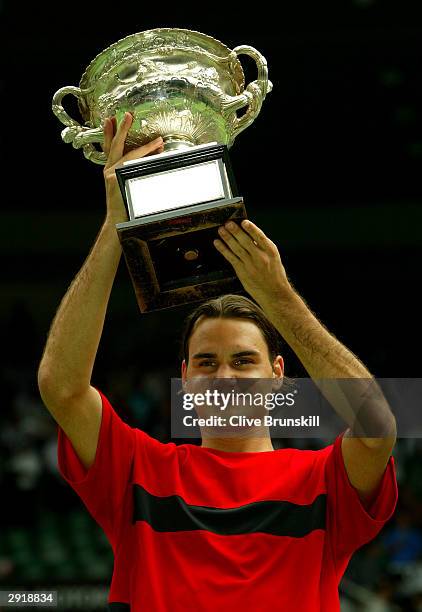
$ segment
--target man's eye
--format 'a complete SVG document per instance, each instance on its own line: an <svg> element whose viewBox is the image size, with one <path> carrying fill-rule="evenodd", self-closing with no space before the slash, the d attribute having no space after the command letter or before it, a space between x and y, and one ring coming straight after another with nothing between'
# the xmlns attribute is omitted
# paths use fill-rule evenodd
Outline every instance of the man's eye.
<svg viewBox="0 0 422 612"><path fill-rule="evenodd" d="M201 361L198 366L211 367L215 367L217 362L209 360L204 360L206 361ZM249 359L239 359L234 362L237 365L243 365L251 363L253 363L253 361Z"/></svg>

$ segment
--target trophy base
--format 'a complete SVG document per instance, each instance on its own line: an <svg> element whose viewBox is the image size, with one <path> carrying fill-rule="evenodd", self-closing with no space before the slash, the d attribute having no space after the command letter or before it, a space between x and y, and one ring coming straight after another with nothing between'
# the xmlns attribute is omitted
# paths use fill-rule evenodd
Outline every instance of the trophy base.
<svg viewBox="0 0 422 612"><path fill-rule="evenodd" d="M200 301L226 293L238 293L243 291L243 287L236 275L232 266L216 248L213 243L214 239L219 237L218 228L230 219L240 221L247 217L243 199L239 197L192 205L152 214L123 223L116 226L126 262L134 288L141 313L168 308L192 302Z"/></svg>

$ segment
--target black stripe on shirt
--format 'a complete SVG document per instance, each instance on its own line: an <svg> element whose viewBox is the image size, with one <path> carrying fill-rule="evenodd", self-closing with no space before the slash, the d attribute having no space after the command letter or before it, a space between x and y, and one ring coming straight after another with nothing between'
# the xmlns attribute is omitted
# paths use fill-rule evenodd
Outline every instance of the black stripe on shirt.
<svg viewBox="0 0 422 612"><path fill-rule="evenodd" d="M175 495L164 497L159 497L151 494L138 484L133 484L134 507L133 522L145 520L156 532L169 532L203 530L222 535L237 535L251 533L263 533L280 536L303 537L317 529L325 529L326 521L326 494L319 494L310 505L301 505L285 501L263 501L250 503L234 508L225 509L187 504L180 496Z"/></svg>
<svg viewBox="0 0 422 612"><path fill-rule="evenodd" d="M117 602L110 602L112 603L108 603L108 611L111 612L130 612L130 604Z"/></svg>

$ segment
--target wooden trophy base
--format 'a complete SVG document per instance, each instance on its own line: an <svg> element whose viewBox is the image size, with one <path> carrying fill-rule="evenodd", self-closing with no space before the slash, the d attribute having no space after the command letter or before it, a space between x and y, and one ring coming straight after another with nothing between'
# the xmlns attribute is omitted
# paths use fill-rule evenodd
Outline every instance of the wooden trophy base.
<svg viewBox="0 0 422 612"><path fill-rule="evenodd" d="M120 224L116 226L126 262L131 277L139 307L142 312L158 310L207 299L227 293L240 293L243 288L232 266L216 248L213 243L214 239L219 237L218 228L231 219L239 222L247 217L243 197L230 198L183 207L149 215Z"/></svg>

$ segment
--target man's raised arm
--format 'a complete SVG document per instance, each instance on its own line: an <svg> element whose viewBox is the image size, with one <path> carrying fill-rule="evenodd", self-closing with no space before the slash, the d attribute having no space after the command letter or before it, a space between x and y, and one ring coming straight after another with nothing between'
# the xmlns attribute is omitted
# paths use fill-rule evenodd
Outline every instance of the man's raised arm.
<svg viewBox="0 0 422 612"><path fill-rule="evenodd" d="M214 242L216 248L232 265L245 290L257 301L267 316L296 354L310 375L319 385L325 379L332 406L349 426L342 439L342 454L349 479L363 500L369 500L380 481L396 441L396 424L394 416L371 374L358 358L331 334L314 315L289 282L276 245L266 236L262 230L248 220L244 220L240 227L231 221L219 229L221 239ZM346 403L342 401L342 393L336 393L337 385L328 379L354 379L355 391ZM366 437L361 431L377 431L376 437Z"/></svg>
<svg viewBox="0 0 422 612"><path fill-rule="evenodd" d="M126 136L132 122L132 117L128 112L117 130L116 120L106 120L104 127L104 150L109 156L104 171L107 210L105 219L95 243L81 269L71 284L58 309L50 329L38 372L38 386L44 403L71 441L83 464L88 469L94 461L101 421L102 407L99 394L91 385L91 376L103 328L109 298L121 255L121 248L115 225L128 219L114 169L124 161L141 157L150 153L162 151L163 140L159 139L123 155Z"/></svg>

